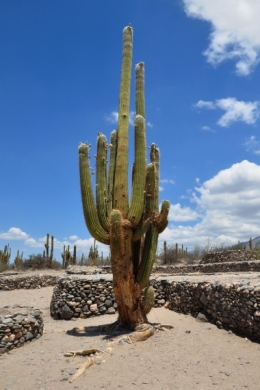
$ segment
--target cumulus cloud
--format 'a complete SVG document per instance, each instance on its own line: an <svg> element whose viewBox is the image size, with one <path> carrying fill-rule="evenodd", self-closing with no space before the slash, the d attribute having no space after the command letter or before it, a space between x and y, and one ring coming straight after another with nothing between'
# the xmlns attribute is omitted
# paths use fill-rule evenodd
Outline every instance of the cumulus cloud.
<svg viewBox="0 0 260 390"><path fill-rule="evenodd" d="M171 205L169 214L168 219L169 217L169 221L178 221L180 222L197 220L198 218L198 212L195 210L190 209L190 207L181 207L181 206L178 202L177 204Z"/></svg>
<svg viewBox="0 0 260 390"><path fill-rule="evenodd" d="M196 244L205 245L209 239L214 244L222 244L229 245L237 243L238 240L243 241L260 235L259 219L260 217L260 165L245 160L221 171L212 178L194 189L191 199L194 203L197 220L194 225L190 223L187 225L172 223L179 220L173 219L174 213L183 208L179 205L175 205L171 207L170 214L170 222L168 227L160 236L160 242L164 240L172 244L179 243L192 249ZM193 210L186 210L190 212Z"/></svg>
<svg viewBox="0 0 260 390"><path fill-rule="evenodd" d="M223 127L227 127L234 122L241 121L247 124L254 124L260 116L260 101L249 102L239 101L236 98L230 97L229 98L219 99L214 102L210 101L205 101L201 100L196 103L194 107L201 108L217 109L221 109L226 112L221 117L217 123Z"/></svg>
<svg viewBox="0 0 260 390"><path fill-rule="evenodd" d="M24 232L19 228L13 227L12 227L6 232L4 232L0 233L0 239L7 240L25 240L29 238L29 235Z"/></svg>
<svg viewBox="0 0 260 390"><path fill-rule="evenodd" d="M259 21L260 9L260 4L259 0L190 0L183 0L185 11L188 17L196 18L207 21L211 24L210 42L209 46L203 54L206 56L208 62L215 66L226 60L233 59L236 61L236 73L242 77L251 73L260 60L260 25Z"/></svg>
<svg viewBox="0 0 260 390"><path fill-rule="evenodd" d="M253 136L251 136L245 141L244 146L246 147L246 151L250 152L257 155L260 155L260 141L257 137Z"/></svg>

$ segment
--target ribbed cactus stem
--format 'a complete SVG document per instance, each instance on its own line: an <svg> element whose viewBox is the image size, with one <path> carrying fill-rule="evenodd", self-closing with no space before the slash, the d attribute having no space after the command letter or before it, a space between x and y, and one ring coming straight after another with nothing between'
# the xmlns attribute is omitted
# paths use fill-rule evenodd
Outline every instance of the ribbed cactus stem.
<svg viewBox="0 0 260 390"><path fill-rule="evenodd" d="M108 233L102 226L98 218L92 187L91 175L89 161L89 155L90 145L81 143L79 146L79 157L80 173L81 193L84 215L86 224L91 235L101 242L105 244L109 244L109 237Z"/></svg>
<svg viewBox="0 0 260 390"><path fill-rule="evenodd" d="M49 233L47 233L46 237L46 241L45 245L44 245L46 249L46 255L48 260L49 254Z"/></svg>
<svg viewBox="0 0 260 390"><path fill-rule="evenodd" d="M110 140L110 146L109 144L110 150L110 154L109 169L108 173L107 194L107 209L108 215L112 210L114 194L114 182L115 166L116 162L117 144L117 130L113 130L111 133Z"/></svg>
<svg viewBox="0 0 260 390"><path fill-rule="evenodd" d="M148 314L150 312L154 305L155 298L155 294L154 290L152 286L148 286L145 290L144 301L144 310L145 314Z"/></svg>
<svg viewBox="0 0 260 390"><path fill-rule="evenodd" d="M123 218L125 218L128 212L128 138L129 119L130 103L130 84L131 80L132 58L133 29L128 25L123 31L123 53L120 88L118 124L118 143L117 150L115 174L114 197L113 208L121 210Z"/></svg>
<svg viewBox="0 0 260 390"><path fill-rule="evenodd" d="M132 187L132 193L129 211L127 217L134 227L138 225L142 216L143 212L144 202L144 194L146 163L146 150L145 127L145 122L143 117L137 114L135 121L135 160L134 169L135 169Z"/></svg>
<svg viewBox="0 0 260 390"><path fill-rule="evenodd" d="M141 115L145 120L145 103L144 84L144 62L140 62L140 63L136 65L135 69L136 81L136 93L135 97L136 101L136 115Z"/></svg>
<svg viewBox="0 0 260 390"><path fill-rule="evenodd" d="M97 142L96 168L96 194L97 208L98 218L102 227L107 231L109 230L108 216L107 209L107 172L107 142L106 138L103 134L99 133L98 135Z"/></svg>

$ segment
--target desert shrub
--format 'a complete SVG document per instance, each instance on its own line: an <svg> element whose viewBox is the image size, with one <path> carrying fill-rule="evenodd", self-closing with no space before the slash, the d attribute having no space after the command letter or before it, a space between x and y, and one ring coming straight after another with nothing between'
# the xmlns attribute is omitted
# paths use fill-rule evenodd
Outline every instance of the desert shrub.
<svg viewBox="0 0 260 390"><path fill-rule="evenodd" d="M23 260L22 264L20 266L21 269L33 269L31 270L40 269L44 269L48 268L55 269L61 269L62 267L61 263L60 263L54 259L52 261L51 268L50 266L47 258L40 254L34 255L36 254L31 254L33 255L29 255L28 259Z"/></svg>

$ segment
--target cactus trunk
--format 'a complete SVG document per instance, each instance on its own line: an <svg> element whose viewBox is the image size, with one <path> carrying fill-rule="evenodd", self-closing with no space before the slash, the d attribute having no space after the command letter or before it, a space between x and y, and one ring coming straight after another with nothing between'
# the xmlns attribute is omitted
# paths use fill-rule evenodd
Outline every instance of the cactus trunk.
<svg viewBox="0 0 260 390"><path fill-rule="evenodd" d="M89 162L89 155L90 145L81 143L79 147L79 161L82 202L85 220L88 230L95 239L105 244L110 245L114 290L118 308L120 324L135 330L139 325L147 322L146 314L150 311L154 301L154 293L152 287L149 287L149 279L155 259L158 240L158 235L167 227L167 218L170 206L169 201L163 201L159 213L159 150L155 144L151 145L150 162L146 168L146 139L144 85L144 63L140 62L135 68L136 82L135 155L132 176L132 190L130 196L128 190L128 144L131 72L132 64L133 29L128 25L123 31L123 55L120 88L118 123L118 129L112 132L110 145L106 145L106 137L99 132L97 142L96 169L96 199L94 199L91 180L91 170ZM107 152L110 148L109 165L107 170ZM143 300L141 291L146 288Z"/></svg>

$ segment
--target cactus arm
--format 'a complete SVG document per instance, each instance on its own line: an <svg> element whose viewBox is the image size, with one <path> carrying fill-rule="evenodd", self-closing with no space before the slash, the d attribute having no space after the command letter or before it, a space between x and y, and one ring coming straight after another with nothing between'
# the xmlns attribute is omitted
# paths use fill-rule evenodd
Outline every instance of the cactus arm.
<svg viewBox="0 0 260 390"><path fill-rule="evenodd" d="M114 195L113 208L116 209L121 210L123 217L125 218L128 212L128 135L129 119L130 97L130 87L132 63L132 49L133 31L131 27L127 26L123 31L123 56L120 87L119 106L118 129L118 143L116 161L115 176Z"/></svg>
<svg viewBox="0 0 260 390"><path fill-rule="evenodd" d="M145 132L145 122L143 117L137 114L135 121L135 158L134 169L133 182L132 193L129 210L127 218L132 224L135 228L139 223L143 213L144 202L144 198L143 194L144 190L145 182L146 158L145 153L146 149Z"/></svg>
<svg viewBox="0 0 260 390"><path fill-rule="evenodd" d="M112 210L113 201L114 185L114 176L116 159L117 145L117 130L113 130L111 133L110 140L110 158L108 176L108 180L107 195L108 199L107 204L107 209L108 215Z"/></svg>
<svg viewBox="0 0 260 390"><path fill-rule="evenodd" d="M147 286L149 279L153 266L155 259L156 252L158 240L158 231L156 227L157 226L152 225L149 229L147 233L146 233L140 266L138 271L137 280L140 284L140 288L142 289Z"/></svg>
<svg viewBox="0 0 260 390"><path fill-rule="evenodd" d="M136 65L135 69L136 81L136 93L135 97L136 101L136 115L141 115L145 120L145 107L144 88L144 62L140 62L140 63Z"/></svg>
<svg viewBox="0 0 260 390"><path fill-rule="evenodd" d="M153 143L150 147L150 159L151 163L155 165L156 169L155 184L154 186L155 192L153 196L154 198L154 211L157 212L159 211L159 190L160 174L159 176L160 171L159 170L160 166L159 162L160 156L160 152L157 146Z"/></svg>
<svg viewBox="0 0 260 390"><path fill-rule="evenodd" d="M96 194L97 208L98 218L100 223L104 230L109 231L109 227L107 211L107 179L106 175L107 153L107 142L106 138L103 134L99 133L98 135L97 144L96 168Z"/></svg>
<svg viewBox="0 0 260 390"><path fill-rule="evenodd" d="M101 225L99 221L95 205L93 192L92 187L91 176L89 162L89 150L90 146L86 144L81 143L79 147L79 157L80 179L81 193L83 208L84 216L87 227L91 235L101 242L105 244L109 244L109 235Z"/></svg>
<svg viewBox="0 0 260 390"><path fill-rule="evenodd" d="M168 215L170 208L170 203L167 199L162 202L160 214L158 214L158 216L155 221L157 225L159 235L161 233L162 233L167 226L168 224Z"/></svg>
<svg viewBox="0 0 260 390"><path fill-rule="evenodd" d="M144 299L143 304L145 314L148 314L150 312L154 305L155 298L155 294L154 290L152 286L148 286L145 291Z"/></svg>
<svg viewBox="0 0 260 390"><path fill-rule="evenodd" d="M136 84L136 108L135 131L135 160L133 170L132 190L132 194L130 203L130 207L127 218L130 220L134 227L138 225L142 216L143 212L144 203L143 199L143 191L145 184L146 156L146 139L145 116L144 82L144 64L145 63L141 62L135 66Z"/></svg>
<svg viewBox="0 0 260 390"><path fill-rule="evenodd" d="M169 201L163 201L160 215L158 212L159 207L158 203L159 199L159 150L154 143L152 144L150 153L151 163L147 165L146 186L146 216L151 218L151 225L145 237L144 246L142 256L142 258L138 272L137 279L140 283L140 287L143 288L147 285L155 259L158 240L159 232L164 230L167 225L167 219L170 206Z"/></svg>
<svg viewBox="0 0 260 390"><path fill-rule="evenodd" d="M145 195L145 218L152 218L155 210L156 209L155 202L155 197L156 187L155 189L156 183L156 168L155 164L151 163L147 165L146 170L146 174Z"/></svg>

